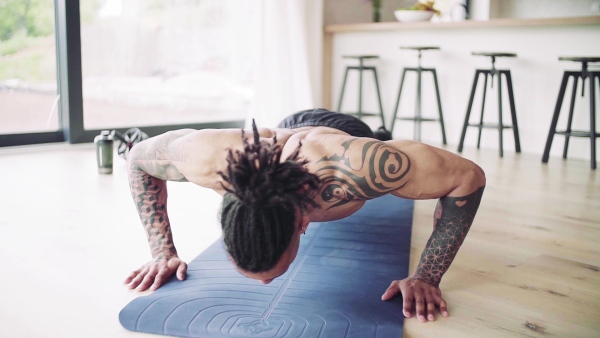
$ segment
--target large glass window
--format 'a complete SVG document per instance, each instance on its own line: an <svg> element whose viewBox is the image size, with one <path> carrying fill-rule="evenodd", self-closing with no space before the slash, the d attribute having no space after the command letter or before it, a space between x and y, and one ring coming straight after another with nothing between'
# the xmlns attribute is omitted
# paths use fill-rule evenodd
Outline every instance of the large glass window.
<svg viewBox="0 0 600 338"><path fill-rule="evenodd" d="M0 134L12 134L51 131L59 130L59 119L57 105L55 29L54 20L55 16L53 0L1 0L0 5Z"/></svg>
<svg viewBox="0 0 600 338"><path fill-rule="evenodd" d="M258 35L253 30L255 19L253 1L234 0L80 0L84 115L84 129L117 128L127 126L142 126L244 120L252 97L253 64Z"/></svg>

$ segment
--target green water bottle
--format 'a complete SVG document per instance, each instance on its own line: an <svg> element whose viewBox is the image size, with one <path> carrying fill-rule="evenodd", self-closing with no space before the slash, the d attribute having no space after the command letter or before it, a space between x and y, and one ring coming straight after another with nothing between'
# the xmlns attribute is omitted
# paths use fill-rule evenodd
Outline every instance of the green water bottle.
<svg viewBox="0 0 600 338"><path fill-rule="evenodd" d="M98 172L102 174L111 174L113 171L113 136L110 131L104 129L101 134L95 137L94 141L96 149Z"/></svg>

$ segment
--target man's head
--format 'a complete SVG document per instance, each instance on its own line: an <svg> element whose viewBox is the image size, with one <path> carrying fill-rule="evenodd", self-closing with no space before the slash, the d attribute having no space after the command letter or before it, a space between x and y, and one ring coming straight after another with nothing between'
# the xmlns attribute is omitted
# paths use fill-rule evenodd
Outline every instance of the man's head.
<svg viewBox="0 0 600 338"><path fill-rule="evenodd" d="M319 180L317 176L308 172L304 166L307 161L299 159L300 145L285 161L281 161L281 148L274 137L273 144L261 140L253 122L254 142L248 143L242 130L243 151L229 151L227 173L218 172L229 186L224 187L228 192L224 197L221 212L221 222L226 249L240 272L249 277L268 282L284 273L295 258L299 245L300 232L308 226L308 218L304 217L307 205L318 206L309 196L310 192L318 188Z"/></svg>

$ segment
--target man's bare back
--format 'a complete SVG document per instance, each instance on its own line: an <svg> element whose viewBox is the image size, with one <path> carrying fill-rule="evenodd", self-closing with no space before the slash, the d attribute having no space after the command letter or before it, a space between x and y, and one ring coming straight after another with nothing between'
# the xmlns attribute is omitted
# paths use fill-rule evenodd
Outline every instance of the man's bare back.
<svg viewBox="0 0 600 338"><path fill-rule="evenodd" d="M309 162L305 165L309 171L316 174L322 180L322 187L314 199L322 208L310 208L311 221L325 221L343 218L358 210L367 200L390 193L397 196L412 199L429 199L447 196L463 196L479 188L479 183L469 179L482 174L481 169L473 163L444 150L408 140L395 140L383 142L365 138L356 138L336 129L325 127L304 127L295 129L258 129L262 141L273 143L275 139L282 147L282 160L286 159L301 143L300 156ZM137 158L141 168L153 171L155 176L166 180L187 181L214 190L222 195L226 192L222 186L227 184L217 172L225 171L227 165L226 156L229 150L242 150L241 130L204 129L172 131L136 146L133 158ZM246 138L252 138L252 130L245 130Z"/></svg>

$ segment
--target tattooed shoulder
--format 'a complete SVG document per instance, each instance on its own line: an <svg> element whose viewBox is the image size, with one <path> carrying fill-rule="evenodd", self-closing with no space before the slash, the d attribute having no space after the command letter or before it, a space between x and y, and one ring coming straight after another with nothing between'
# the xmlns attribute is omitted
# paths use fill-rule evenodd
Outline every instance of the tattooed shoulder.
<svg viewBox="0 0 600 338"><path fill-rule="evenodd" d="M175 181L187 181L183 174L177 168L176 163L182 163L186 161L186 156L183 144L176 139L181 135L171 132L149 140L143 143L143 146L136 159L131 162L149 174L160 179Z"/></svg>
<svg viewBox="0 0 600 338"><path fill-rule="evenodd" d="M146 154L148 158L158 160L164 160L184 162L185 158L185 154L182 143L180 142L179 137L175 132L169 132L158 137L150 143L148 145L146 149Z"/></svg>
<svg viewBox="0 0 600 338"><path fill-rule="evenodd" d="M313 164L315 174L321 179L322 186L318 197L327 203L332 205L328 208L344 205L351 201L372 199L389 193L400 188L408 182L411 165L410 158L403 152L380 141L354 138L342 143L340 151L329 156L324 156Z"/></svg>

